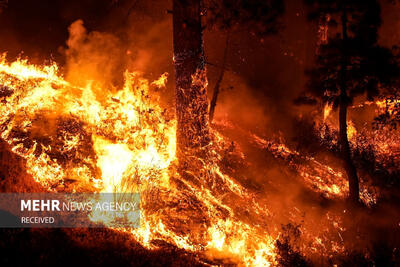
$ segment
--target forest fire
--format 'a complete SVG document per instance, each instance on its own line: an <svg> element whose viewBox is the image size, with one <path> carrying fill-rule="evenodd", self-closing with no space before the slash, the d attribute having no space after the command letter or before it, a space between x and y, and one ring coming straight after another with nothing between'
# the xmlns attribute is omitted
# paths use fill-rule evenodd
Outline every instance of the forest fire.
<svg viewBox="0 0 400 267"><path fill-rule="evenodd" d="M57 65L41 67L32 65L20 60L12 63L5 62L4 56L1 62L1 83L10 95L4 98L2 109L2 138L12 146L13 151L27 160L27 171L45 188L50 191L83 192L89 191L100 192L126 192L137 191L142 193L142 228L132 229L132 233L145 247L154 248L153 239L162 239L179 247L193 251L209 251L214 254L220 251L231 254L245 265L267 265L274 262L273 238L266 238L261 234L263 230L241 221L236 216L233 208L214 195L216 188L201 188L189 181L184 181L185 191L181 191L170 179L179 175L175 170L175 120L166 118L166 111L161 110L157 105L154 94L150 97L151 86L165 86L159 79L151 84L135 73L126 73L124 89L113 94L90 83L85 88L74 87L57 74ZM203 208L202 213L186 215L180 214L184 218L174 218L177 222L166 221L171 219L153 209L154 201L168 203L178 201L190 201L190 198ZM210 165L206 171L217 178L219 190L223 189L243 202L251 200L251 196L231 178L223 174L217 165ZM191 216L206 220L209 226L201 224L195 226L203 230L190 229L185 235L170 229L165 225L185 222L184 216ZM260 216L266 216L268 211L258 207L253 211ZM44 119L49 124L40 126L48 128L43 132L35 132ZM161 199L151 200L155 190L161 191ZM208 214L208 218L202 218L204 212ZM224 216L219 209L224 209ZM165 80L165 73L161 81Z"/></svg>
<svg viewBox="0 0 400 267"><path fill-rule="evenodd" d="M184 249L196 252L203 251L209 256L226 258L250 266L266 266L276 263L274 244L280 233L271 234L261 227L241 221L236 214L233 200L225 201L214 194L232 194L236 203L253 202L252 213L259 218L270 216L268 208L259 206L252 195L230 177L222 173L219 166L214 164L204 167L214 178L220 188L202 188L190 181L182 180L186 193L173 181L180 175L176 172L175 145L175 120L166 118L168 111L159 109L156 97L148 95L153 86L164 86L166 74L151 84L136 73L126 73L124 89L113 93L97 87L93 83L81 88L73 86L59 75L57 65L43 66L30 65L27 61L19 60L9 64L3 57L0 65L2 89L8 95L3 95L2 114L2 138L12 146L12 151L26 159L27 170L46 190L56 192L122 192L139 191L147 202L143 204L141 228L129 230L136 239L149 249L156 248L152 241L162 239ZM278 141L268 141L248 132L250 139L263 149L271 151L274 156L284 160L293 167L309 186L332 198L345 197L348 187L341 171L337 171L311 157L305 157ZM185 200L198 201L203 213L184 215L178 219L160 214L153 207L154 190L162 193L156 201L165 203ZM193 229L183 234L168 228L169 224L184 223L186 216L205 216L204 212L208 213L207 225L196 225L198 233ZM369 206L376 200L365 188L360 196ZM215 146L223 146L224 138L215 133ZM46 120L46 131L38 132L38 122L43 124ZM320 238L316 237L316 243L322 245ZM120 232L128 229L115 229Z"/></svg>
<svg viewBox="0 0 400 267"><path fill-rule="evenodd" d="M10 243L0 247L3 254L18 255L22 243L35 247L56 247L54 241L65 247L66 262L73 264L74 256L83 253L88 256L83 265L186 266L396 266L400 263L399 168L400 164L399 117L400 58L395 47L389 48L387 40L378 36L381 20L380 8L399 4L374 1L255 1L250 5L245 1L222 1L174 0L170 3L147 4L141 1L100 1L97 9L77 14L72 3L42 11L48 14L59 14L63 21L58 24L42 22L50 39L59 30L60 40L39 39L44 49L18 40L39 40L28 38L31 28L14 35L0 31L13 45L0 45L0 202L6 194L45 193L53 196L83 194L101 198L106 194L137 194L139 203L129 203L130 207L138 207L137 214L110 213L89 210L89 224L76 226L57 224L54 230L22 224L0 228L0 235ZM18 5L0 0L0 22L12 21ZM40 250L31 264L53 265L54 259ZM8 210L0 209L0 224L4 225ZM58 262L64 251L54 253ZM106 208L123 207L113 203ZM107 20L100 13L111 13ZM21 202L21 211L29 202ZM14 260L5 259L6 267Z"/></svg>

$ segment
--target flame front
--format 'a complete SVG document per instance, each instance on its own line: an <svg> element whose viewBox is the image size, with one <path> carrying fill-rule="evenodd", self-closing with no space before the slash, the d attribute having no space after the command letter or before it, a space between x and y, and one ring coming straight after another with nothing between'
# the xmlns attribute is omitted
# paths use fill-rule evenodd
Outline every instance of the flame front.
<svg viewBox="0 0 400 267"><path fill-rule="evenodd" d="M148 249L158 249L163 242L223 263L245 266L273 266L279 264L280 255L276 245L283 232L276 226L289 222L303 222L303 213L293 205L286 212L276 211L276 203L268 203L271 199L247 188L224 172L221 155L230 149L232 142L221 135L224 129L233 129L259 150L269 153L295 177L299 177L307 188L327 198L344 199L348 192L348 183L342 168L317 155L312 157L293 148L282 138L266 139L225 120L213 122L221 131L211 130L211 142L208 153L213 157L210 161L193 160L202 164L191 174L193 180L183 177L177 172L176 147L176 122L173 110L161 107L158 95L166 85L168 74L164 72L159 79L149 83L139 72L125 72L125 83L121 89L106 87L95 81L90 81L83 88L63 78L57 65L39 66L28 64L27 60L18 60L9 64L3 55L0 59L0 110L3 115L0 119L0 137L11 145L12 151L25 159L27 172L46 190L52 192L137 192L141 194L140 228L114 228L115 231L125 232ZM297 250L311 258L324 257L328 258L345 252L342 234L346 231L340 214L329 211L318 219L316 228L312 217L304 221L302 228L302 245ZM377 132L356 128L356 124L348 120L348 136L353 150L365 150L371 148L375 151L376 160L384 164L387 156L399 158L392 151L400 146L396 136L385 131ZM318 137L325 146L334 150L338 143L337 136L331 132L337 131L337 119L332 116L332 106L326 105L315 125ZM369 206L376 202L377 195L361 174L360 195L363 202ZM103 214L92 213L92 220L107 223L111 220ZM390 103L377 100L376 105L383 110L391 109ZM244 155L238 147L239 157L245 159Z"/></svg>
<svg viewBox="0 0 400 267"><path fill-rule="evenodd" d="M11 145L13 152L25 158L27 172L48 191L83 192L141 192L141 227L137 229L114 229L118 231L128 231L138 241L149 249L157 248L155 240L163 240L180 248L248 266L268 266L276 263L274 242L277 236L273 237L262 224L269 211L255 203L249 212L256 218L254 224L242 220L237 204L255 202L254 197L233 179L223 173L217 163L207 163L198 175L211 175L218 186L208 188L180 178L176 170L175 143L176 122L170 110L161 108L158 102L157 88L164 87L168 75L164 74L157 80L150 83L138 73L126 72L123 89L105 88L94 82L88 82L85 87L76 86L65 80L59 73L57 65L41 66L30 65L23 59L8 64L4 54L0 59L0 96L3 100L0 109L3 115L0 119L1 137ZM224 140L215 133L214 147Z"/></svg>

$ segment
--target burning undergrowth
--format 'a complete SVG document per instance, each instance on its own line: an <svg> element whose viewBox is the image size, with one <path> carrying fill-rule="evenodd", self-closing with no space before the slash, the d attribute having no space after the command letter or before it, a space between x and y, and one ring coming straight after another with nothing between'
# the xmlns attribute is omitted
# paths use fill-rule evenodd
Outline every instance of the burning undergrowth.
<svg viewBox="0 0 400 267"><path fill-rule="evenodd" d="M141 192L141 227L137 229L107 229L103 234L126 238L126 243L136 242L150 251L171 247L201 256L196 260L211 264L232 264L252 266L287 265L309 265L313 263L337 264L350 252L365 256L370 251L353 240L366 234L352 230L355 223L345 222L349 210L342 202L348 191L346 178L337 160L337 140L335 126L321 119L321 123L312 125L308 134L326 153L316 153L292 146L280 135L270 138L258 135L227 120L217 120L211 132L212 143L207 149L208 159L189 159L195 167L190 175L180 175L176 158L176 123L173 110L162 107L160 101L169 74L163 73L156 81L147 81L140 72L125 72L123 86L115 87L103 81L94 80L82 84L80 79L77 85L63 78L57 65L35 66L23 59L8 63L3 55L0 59L0 93L1 103L0 134L3 141L2 148L10 156L6 166L2 166L2 191L96 192ZM367 148L370 144L388 143L382 135L354 132L351 136L355 154L366 162L377 164L388 170L387 149ZM377 176L371 172L363 179L361 197L366 206L374 207L379 196L374 185L367 184L367 178ZM75 26L80 44L90 50L83 39L102 38L97 35L87 35L78 22ZM81 235L91 235L85 230L64 232L78 242ZM17 173L12 168L26 170L26 174ZM356 215L358 222L366 217ZM372 156L364 151L373 151ZM21 179L27 182L22 187ZM113 71L106 70L107 76Z"/></svg>
<svg viewBox="0 0 400 267"><path fill-rule="evenodd" d="M357 121L357 115L362 114L368 114L368 112L361 109L367 106L373 110L370 121L372 122L374 117L382 113L385 108L382 105L382 101L366 102L352 107L352 111L356 114L349 121L348 134L354 160L360 173L361 185L360 197L365 204L370 207L376 204L379 198L386 198L385 194L389 192L384 188L389 184L393 185L398 183L398 173L399 155L397 151L399 150L398 131L394 130L389 127L374 127L374 123L364 123L360 125ZM297 134L297 143L301 144L299 149L303 155L305 146L312 144L306 150L317 157L331 161L330 166L340 169L340 167L334 164L335 160L330 158L339 158L338 126L336 119L336 114L331 114L331 107L327 106L324 109L323 116L317 116L312 119L308 118L300 118L298 128L307 129L308 134ZM308 135L309 140L304 139L305 135Z"/></svg>
<svg viewBox="0 0 400 267"><path fill-rule="evenodd" d="M397 212L389 203L398 201L398 197L388 186L392 188L398 186L398 155L395 151L398 144L396 133L387 129L371 129L368 125L358 130L350 120L349 134L354 158L360 172L361 184L360 197L365 209L355 210L344 203L348 193L348 186L346 176L340 161L337 137L338 133L334 115L330 122L314 112L312 117L301 117L294 122L297 130L294 134L295 140L286 140L280 132L273 137L260 136L227 120L216 121L215 126L219 131L238 141L243 149L249 167L244 172L254 180L258 180L258 185L252 187L259 191L268 192L267 204L273 219L272 225L282 225L276 246L280 252L280 264L292 266L288 263L291 259L297 264L306 264L300 254L312 260L313 264L372 264L380 261L378 253L389 253L392 260L397 258L396 253L391 254L390 250L398 245L397 241L388 241L382 249L377 250L376 243L386 242L379 235L387 229L392 229L394 236L398 236ZM383 216L378 223L374 217ZM387 215L381 215L384 209Z"/></svg>
<svg viewBox="0 0 400 267"><path fill-rule="evenodd" d="M155 249L159 240L190 251L203 252L208 255L248 265L270 264L275 261L274 241L277 236L268 233L265 219L269 211L257 203L256 196L221 171L218 165L219 157L217 151L212 152L212 159L200 166L198 173L192 174L198 181L182 179L176 170L175 161L175 121L168 111L160 108L157 104L156 88L164 85L166 75L151 84L137 73L125 73L125 85L122 90L101 88L93 83L81 88L71 85L60 76L56 65L38 67L21 60L9 63L2 57L0 70L3 91L8 93L3 95L1 109L3 116L1 122L1 135L14 153L25 159L27 172L47 191L58 192L140 192L142 196L141 227L137 229L118 229L131 233L143 246ZM213 147L221 147L224 140L215 133Z"/></svg>
<svg viewBox="0 0 400 267"><path fill-rule="evenodd" d="M301 148L294 149L279 135L271 139L257 135L228 121L219 121L215 123L207 160L193 159L193 164L198 164L196 172L184 177L177 171L175 135L176 123L171 110L160 107L158 94L165 85L167 75L163 74L157 81L149 82L139 73L125 73L125 85L120 90L91 82L83 87L76 86L63 79L56 64L39 67L20 59L10 64L3 56L0 63L1 103L0 109L3 115L0 121L1 137L7 144L3 147L11 156L8 165L4 167L3 191L100 192L141 192L141 227L137 229L110 229L117 235L123 235L147 249L154 250L170 246L201 256L198 260L203 263L260 266L297 264L303 267L312 263L339 263L351 253L372 263L372 256L364 230L354 230L355 222L346 222L348 208L341 202L347 194L347 183L339 164L334 164L337 147L334 126L326 124L312 125L314 136L327 153L314 154ZM374 207L378 197L375 187L363 182L361 196L367 206ZM358 139L371 135L354 133L352 139L356 154L367 151L365 147L357 148L356 144L370 144L371 139L361 143ZM388 162L379 150L373 150L375 157L368 159L378 164ZM11 170L14 163L14 168L27 170L25 177ZM355 220L359 222L370 217L357 213ZM22 189L18 176L27 181L33 180ZM267 176L255 182L253 177ZM69 235L75 239L73 230ZM259 181L269 181L266 185Z"/></svg>

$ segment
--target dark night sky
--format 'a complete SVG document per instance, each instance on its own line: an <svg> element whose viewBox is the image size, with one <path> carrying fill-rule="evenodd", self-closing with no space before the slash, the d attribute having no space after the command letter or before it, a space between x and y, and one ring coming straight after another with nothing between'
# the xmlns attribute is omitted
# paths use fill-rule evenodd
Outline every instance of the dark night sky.
<svg viewBox="0 0 400 267"><path fill-rule="evenodd" d="M68 26L78 19L82 19L88 31L97 31L113 33L124 42L134 42L136 46L143 50L148 49L149 58L158 58L156 69L149 67L148 69L157 73L163 70L173 73L172 62L172 26L170 15L165 11L171 8L171 3L167 1L121 0L70 0L66 1L56 0L9 0L8 6L0 15L0 52L8 51L10 59L16 56L22 51L34 62L41 62L51 58L63 65L65 59L60 47L64 47L68 36ZM305 20L305 10L301 0L286 1L286 12L283 18L284 28L278 35L262 39L244 32L233 34L227 66L233 71L233 75L227 75L223 86L233 86L236 93L224 93L221 97L232 95L240 96L242 91L252 96L247 100L253 102L255 98L257 103L243 103L244 107L255 104L259 106L267 118L256 122L262 124L267 124L274 129L287 128L287 120L276 120L276 118L295 116L297 111L293 108L292 101L302 90L305 82L304 69L311 64L314 47L315 28ZM384 25L381 32L383 43L390 45L400 41L400 19L399 4L396 8L384 2L383 11ZM208 61L219 64L222 58L225 35L217 31L206 31L205 36L205 48ZM208 74L211 89L219 71L210 65ZM245 108L239 106L237 112L241 113L246 112ZM158 32L153 29L158 25L164 25ZM244 85L238 85L237 77L239 77ZM131 8L130 17L126 16ZM275 119L269 120L272 115ZM228 111L233 112L231 107Z"/></svg>

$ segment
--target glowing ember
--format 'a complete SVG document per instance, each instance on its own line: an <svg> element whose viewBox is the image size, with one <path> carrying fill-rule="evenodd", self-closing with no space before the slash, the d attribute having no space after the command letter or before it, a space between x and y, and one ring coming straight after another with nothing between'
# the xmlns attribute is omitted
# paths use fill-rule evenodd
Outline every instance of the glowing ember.
<svg viewBox="0 0 400 267"><path fill-rule="evenodd" d="M168 76L165 72L158 80L150 83L137 73L125 73L125 84L121 90L103 88L95 83L89 83L84 87L74 86L72 82L65 81L58 71L57 65L41 66L30 65L24 59L9 63L2 56L0 63L0 84L10 90L10 94L4 97L0 110L3 115L1 119L1 137L12 146L14 152L26 159L26 170L42 185L50 191L85 192L141 192L141 227L137 229L115 229L119 231L129 231L141 244L150 249L157 248L155 241L160 239L184 249L231 261L250 266L268 266L275 263L275 239L260 225L269 211L256 205L250 211L256 223L252 225L241 220L240 209L255 198L233 179L223 173L217 164L218 156L214 151L215 160L205 164L195 175L206 182L200 185L193 181L182 179L175 170L175 144L176 121L167 115L170 111L161 109L157 102L157 91L150 92L151 86L164 87ZM108 218L93 214L92 220L107 222ZM215 135L214 145L224 141L221 136ZM213 181L214 186L208 187L208 181Z"/></svg>
<svg viewBox="0 0 400 267"><path fill-rule="evenodd" d="M67 81L59 74L57 65L41 66L30 65L23 59L9 64L2 55L0 65L0 83L6 90L0 109L3 115L0 119L1 137L11 145L12 151L26 159L27 172L48 191L85 192L141 192L141 227L137 229L114 229L118 231L127 232L148 249L157 249L158 239L180 248L228 263L250 266L271 266L278 264L276 242L282 236L279 230L267 230L266 218L271 218L271 212L261 204L262 199L246 188L224 172L218 164L221 159L218 150L228 146L223 135L211 130L212 140L209 150L210 161L195 160L202 165L190 175L193 179L182 178L176 170L176 122L170 111L162 109L158 102L157 88L165 86L169 74L165 73L155 81L149 82L138 73L125 72L125 83L122 89L104 88L92 81L84 87L75 86L72 82ZM261 149L269 151L276 159L284 161L302 180L309 189L329 198L344 198L348 193L348 185L341 169L330 166L317 158L304 155L289 146L282 137L272 140L265 139L249 131L245 131L247 139ZM343 253L344 249L341 234L344 230L339 216L327 214L324 223L329 230L313 230L313 226L304 226L303 237L312 247L302 246L298 249L310 256L320 254L328 257L336 253ZM380 159L397 140L388 143L388 135L376 135L366 142L359 142L360 137L367 137L363 130L357 130L353 122L348 122L348 135L352 145L374 143ZM338 128L329 118L333 107L328 105L324 107L323 122L315 127L320 127L321 140L325 139L324 125L333 128ZM376 195L362 182L360 195L365 204L370 205L376 202ZM101 214L92 213L92 220L107 223L110 219ZM231 129L240 129L228 121L222 121L215 124ZM294 222L299 218L295 206L290 213ZM337 146L337 140L332 139L329 146ZM339 233L334 237L328 236L333 230Z"/></svg>

